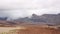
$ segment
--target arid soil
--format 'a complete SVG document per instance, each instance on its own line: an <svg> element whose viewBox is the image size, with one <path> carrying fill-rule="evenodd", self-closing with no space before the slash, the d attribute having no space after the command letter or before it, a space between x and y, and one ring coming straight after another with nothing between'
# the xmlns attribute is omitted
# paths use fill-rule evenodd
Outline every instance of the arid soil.
<svg viewBox="0 0 60 34"><path fill-rule="evenodd" d="M3 33L7 33L11 30L19 29L23 29L23 27L0 27L0 34Z"/></svg>
<svg viewBox="0 0 60 34"><path fill-rule="evenodd" d="M60 34L60 28L56 28L46 27L27 27L24 29L18 29L12 30L9 32L7 33L10 34Z"/></svg>

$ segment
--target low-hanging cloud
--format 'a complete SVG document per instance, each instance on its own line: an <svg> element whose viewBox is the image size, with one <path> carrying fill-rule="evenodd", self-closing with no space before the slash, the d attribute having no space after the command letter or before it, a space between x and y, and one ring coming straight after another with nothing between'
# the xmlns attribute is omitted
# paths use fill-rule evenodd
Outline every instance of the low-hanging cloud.
<svg viewBox="0 0 60 34"><path fill-rule="evenodd" d="M6 10L2 11L0 11L0 17L7 17L15 19L17 18L28 17L26 16L30 17L33 13L34 12L27 11L15 10L4 11Z"/></svg>
<svg viewBox="0 0 60 34"><path fill-rule="evenodd" d="M0 0L0 16L7 16L11 18L16 18L21 17L32 16L30 15L34 13L39 15L47 13L54 14L59 13L60 11L60 0Z"/></svg>

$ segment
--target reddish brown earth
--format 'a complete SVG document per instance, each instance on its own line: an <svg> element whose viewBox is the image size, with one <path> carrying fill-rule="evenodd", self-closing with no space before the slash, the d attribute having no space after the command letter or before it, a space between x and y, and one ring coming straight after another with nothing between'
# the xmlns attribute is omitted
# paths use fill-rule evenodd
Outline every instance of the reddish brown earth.
<svg viewBox="0 0 60 34"><path fill-rule="evenodd" d="M12 33L17 34L60 34L60 28L57 29L53 28L41 27L26 27L26 29L18 29L14 30L15 32L16 33L12 32ZM10 31L10 33L11 33L11 32Z"/></svg>
<svg viewBox="0 0 60 34"><path fill-rule="evenodd" d="M37 25L37 26L35 25L34 24L32 25L31 24L30 25L28 24L27 26L26 24L21 25L21 26L24 26L25 27L25 29L15 29L15 30L13 30L11 33L9 30L8 34L60 34L60 28L50 27L51 26L47 27L46 25L43 25L43 27L40 26L40 25ZM12 27L12 26L15 26L13 24L10 24L10 21L0 21L0 27L11 26ZM20 22L17 22L19 24L20 27L20 24L19 24ZM14 24L15 22L13 22ZM46 26L45 28L44 26ZM34 26L33 25L34 25ZM39 26L39 27L38 27Z"/></svg>

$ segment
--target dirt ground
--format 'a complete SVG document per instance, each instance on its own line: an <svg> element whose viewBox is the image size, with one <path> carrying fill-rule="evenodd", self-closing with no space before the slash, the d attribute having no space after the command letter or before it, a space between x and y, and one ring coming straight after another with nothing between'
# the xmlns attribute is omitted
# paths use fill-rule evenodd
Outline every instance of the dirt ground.
<svg viewBox="0 0 60 34"><path fill-rule="evenodd" d="M18 29L12 30L7 34L60 34L60 28L56 28L48 27L39 27L35 26L37 27L33 26L32 27L28 26L30 27L26 27L23 29Z"/></svg>
<svg viewBox="0 0 60 34"><path fill-rule="evenodd" d="M24 26L21 26L17 27L0 27L0 34L2 33L5 34L60 34L60 26L59 28L55 26L26 26L22 27Z"/></svg>

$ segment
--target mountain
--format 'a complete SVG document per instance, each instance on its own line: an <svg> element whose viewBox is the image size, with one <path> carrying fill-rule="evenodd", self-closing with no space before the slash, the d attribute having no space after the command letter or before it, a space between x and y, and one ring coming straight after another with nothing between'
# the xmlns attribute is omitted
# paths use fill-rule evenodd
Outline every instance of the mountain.
<svg viewBox="0 0 60 34"><path fill-rule="evenodd" d="M0 17L0 20L7 20L9 18L7 17Z"/></svg>
<svg viewBox="0 0 60 34"><path fill-rule="evenodd" d="M60 26L60 14L45 14L41 16L45 18L47 23L50 23L58 25L59 24Z"/></svg>
<svg viewBox="0 0 60 34"><path fill-rule="evenodd" d="M2 18L1 16L0 19L0 26L12 26L25 25L47 25L51 26L56 25L60 25L60 13L58 14L45 14L41 15L31 14L33 15L29 18L30 17L19 18L15 20L9 20L11 21L6 20L9 18L6 17Z"/></svg>
<svg viewBox="0 0 60 34"><path fill-rule="evenodd" d="M30 17L20 18L15 21L21 21L26 22L30 22L34 24L37 23L35 24L39 24L40 22L40 24L44 23L54 25L60 25L60 13L58 14L45 14L41 15L31 14L33 15L29 18Z"/></svg>

